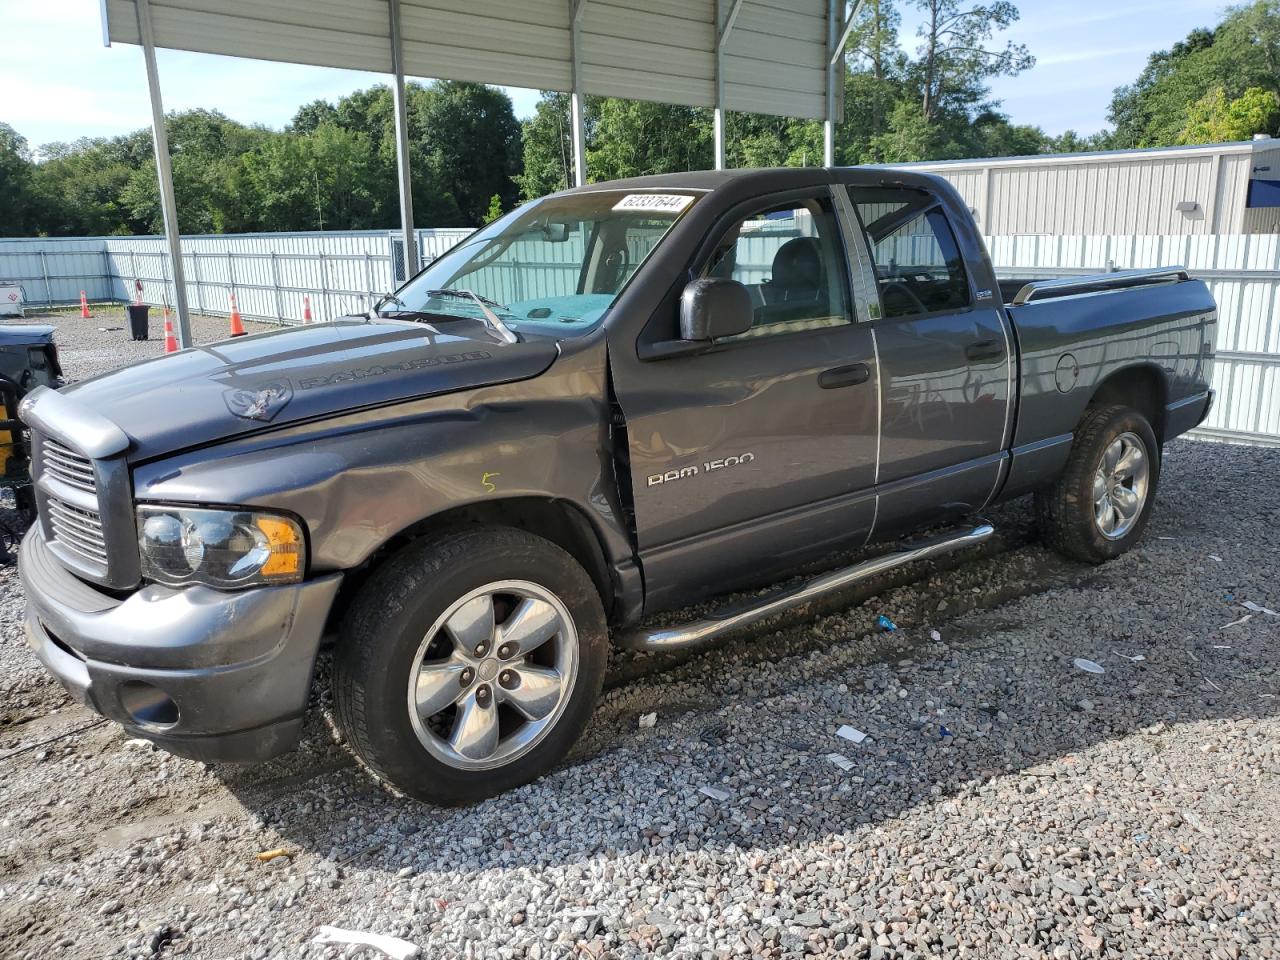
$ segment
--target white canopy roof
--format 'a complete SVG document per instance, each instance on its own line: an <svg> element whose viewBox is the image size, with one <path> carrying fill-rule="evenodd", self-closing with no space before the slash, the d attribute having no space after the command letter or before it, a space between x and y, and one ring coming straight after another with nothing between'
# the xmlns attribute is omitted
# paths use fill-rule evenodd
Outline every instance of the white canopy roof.
<svg viewBox="0 0 1280 960"><path fill-rule="evenodd" d="M723 109L818 119L827 119L826 89L835 38L843 31L829 28L828 18L842 19L844 0L576 0L514 0L399 0L405 75L567 91L573 88L572 20L576 17L582 93L710 107L716 106L717 21L723 31ZM155 47L389 73L393 70L388 0L150 0ZM102 0L108 40L133 44L141 43L134 0Z"/></svg>

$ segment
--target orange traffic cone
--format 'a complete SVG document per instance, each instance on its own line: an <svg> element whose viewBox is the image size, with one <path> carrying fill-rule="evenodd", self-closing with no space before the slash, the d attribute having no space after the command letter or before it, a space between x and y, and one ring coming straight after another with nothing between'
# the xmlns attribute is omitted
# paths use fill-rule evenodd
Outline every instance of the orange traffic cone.
<svg viewBox="0 0 1280 960"><path fill-rule="evenodd" d="M170 318L168 309L166 307L163 314L164 318L164 352L167 354L177 352L179 349L172 322Z"/></svg>
<svg viewBox="0 0 1280 960"><path fill-rule="evenodd" d="M237 304L235 295L233 292L230 296L231 311L230 314L230 336L233 338L243 336L247 334L240 315Z"/></svg>
<svg viewBox="0 0 1280 960"><path fill-rule="evenodd" d="M86 319L92 318L88 308L86 292L82 289L80 292L81 318Z"/></svg>
<svg viewBox="0 0 1280 960"><path fill-rule="evenodd" d="M303 324L309 324L313 322L313 317L310 304L309 295L304 295L304 299Z"/></svg>

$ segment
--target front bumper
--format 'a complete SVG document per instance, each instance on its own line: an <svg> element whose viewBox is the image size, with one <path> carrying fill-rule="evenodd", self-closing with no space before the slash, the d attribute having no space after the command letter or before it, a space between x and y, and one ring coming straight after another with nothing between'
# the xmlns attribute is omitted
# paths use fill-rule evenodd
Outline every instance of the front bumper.
<svg viewBox="0 0 1280 960"><path fill-rule="evenodd" d="M149 584L123 600L103 593L69 573L54 557L36 526L24 537L18 565L27 600L27 640L38 657L80 703L175 754L205 761L259 761L296 747L308 698L315 657L342 574L334 574L298 584L226 592L204 587L175 589Z"/></svg>

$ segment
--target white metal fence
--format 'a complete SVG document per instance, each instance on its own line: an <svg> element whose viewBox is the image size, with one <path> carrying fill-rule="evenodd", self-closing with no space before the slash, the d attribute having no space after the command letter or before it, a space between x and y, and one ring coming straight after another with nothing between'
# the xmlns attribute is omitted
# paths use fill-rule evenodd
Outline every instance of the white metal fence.
<svg viewBox="0 0 1280 960"><path fill-rule="evenodd" d="M1059 277L1117 269L1183 265L1208 283L1220 307L1214 383L1219 399L1202 435L1280 445L1280 235L1182 236L1033 236L988 237L992 260L1001 276ZM235 235L183 238L191 308L207 314L227 314L233 290L244 316L294 323L302 318L304 296L309 297L316 320L365 309L371 299L405 279L399 238L387 232L366 232ZM144 303L172 302L170 271L162 237L108 237L98 238L0 240L0 280L19 280L30 304L77 303L81 289L92 300L126 300L132 297L134 278L142 280ZM464 229L418 230L419 256L431 260L470 232ZM566 270L563 263L538 264L550 279ZM513 290L502 302L536 296L537 292Z"/></svg>
<svg viewBox="0 0 1280 960"><path fill-rule="evenodd" d="M320 320L368 308L370 299L392 289L405 279L403 246L398 234L382 231L191 236L183 238L183 258L191 310L220 316L229 313L230 294L235 292L240 311L246 317L283 322L302 321L304 296L310 300L314 318ZM83 290L90 301L123 301L133 299L136 280L142 284L142 302L158 305L173 302L171 265L163 236L49 239L43 238L0 240L0 279L22 282L28 304L75 304ZM420 262L428 262L471 233L465 227L417 230Z"/></svg>
<svg viewBox="0 0 1280 960"><path fill-rule="evenodd" d="M1280 445L1280 296L1280 235L1127 236L1027 236L987 238L992 258L999 275L1025 277L1059 277L1093 273L1109 267L1124 269L1182 265L1208 285L1219 307L1213 385L1218 392L1214 409L1198 434L1211 437Z"/></svg>

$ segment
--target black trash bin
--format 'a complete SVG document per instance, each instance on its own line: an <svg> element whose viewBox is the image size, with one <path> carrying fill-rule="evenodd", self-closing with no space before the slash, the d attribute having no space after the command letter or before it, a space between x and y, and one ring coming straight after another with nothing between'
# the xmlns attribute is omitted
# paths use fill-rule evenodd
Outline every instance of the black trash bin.
<svg viewBox="0 0 1280 960"><path fill-rule="evenodd" d="M127 308L132 340L148 340L149 305L141 304L129 304Z"/></svg>

